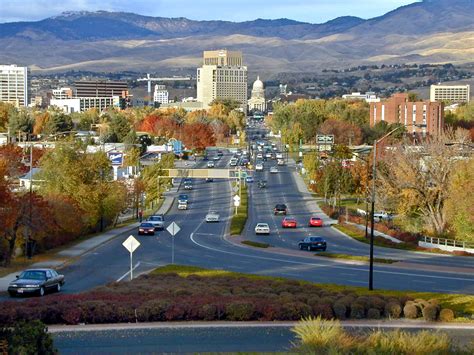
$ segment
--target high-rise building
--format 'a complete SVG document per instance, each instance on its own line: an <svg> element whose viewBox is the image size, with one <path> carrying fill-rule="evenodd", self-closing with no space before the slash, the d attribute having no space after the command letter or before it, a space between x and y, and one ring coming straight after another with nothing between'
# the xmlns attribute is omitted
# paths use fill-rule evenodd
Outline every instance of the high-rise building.
<svg viewBox="0 0 474 355"><path fill-rule="evenodd" d="M208 107L213 100L217 99L232 99L238 101L243 112L247 112L247 67L243 65L242 53L238 51L219 50L217 51L204 51L203 58L203 66L197 69L197 100L203 103L203 107Z"/></svg>
<svg viewBox="0 0 474 355"><path fill-rule="evenodd" d="M443 132L444 126L444 104L440 102L421 101L415 102L409 102L407 93L399 93L386 100L370 104L370 127L378 123L383 121L389 124L398 123L404 124L407 128L407 132L424 136L429 135L437 135Z"/></svg>
<svg viewBox="0 0 474 355"><path fill-rule="evenodd" d="M27 67L19 67L15 65L0 65L0 101L11 103L17 107L26 107L29 103L29 71Z"/></svg>
<svg viewBox="0 0 474 355"><path fill-rule="evenodd" d="M470 100L470 85L440 85L431 85L430 90L430 101L434 102L439 101L453 103L468 103Z"/></svg>
<svg viewBox="0 0 474 355"><path fill-rule="evenodd" d="M167 104L168 104L169 100L169 93L166 89L166 86L164 85L155 85L154 93L153 98L154 103L159 103L160 105Z"/></svg>

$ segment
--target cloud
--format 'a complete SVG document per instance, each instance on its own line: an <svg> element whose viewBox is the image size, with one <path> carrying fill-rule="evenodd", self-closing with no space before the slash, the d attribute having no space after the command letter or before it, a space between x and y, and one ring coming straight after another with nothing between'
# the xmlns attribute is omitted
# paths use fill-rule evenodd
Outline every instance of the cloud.
<svg viewBox="0 0 474 355"><path fill-rule="evenodd" d="M381 15L400 6L414 2L416 0L368 0L356 2L348 0L242 0L233 2L218 0L131 0L125 1L103 0L65 0L56 2L49 0L0 0L1 5L0 22L29 21L39 20L60 14L65 11L95 11L99 10L132 12L151 16L174 17L185 17L198 20L222 20L239 21L252 20L256 18L286 18L315 23L324 22L336 17L349 15L367 18Z"/></svg>

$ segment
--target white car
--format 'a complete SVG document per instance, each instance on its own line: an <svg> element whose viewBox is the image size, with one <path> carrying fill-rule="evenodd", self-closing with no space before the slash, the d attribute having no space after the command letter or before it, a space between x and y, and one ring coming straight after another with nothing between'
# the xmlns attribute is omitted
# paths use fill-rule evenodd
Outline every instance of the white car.
<svg viewBox="0 0 474 355"><path fill-rule="evenodd" d="M216 161L220 160L220 157L217 155L213 157L213 160Z"/></svg>
<svg viewBox="0 0 474 355"><path fill-rule="evenodd" d="M178 207L177 205L178 210L187 210L188 208L188 203L186 202L178 202Z"/></svg>
<svg viewBox="0 0 474 355"><path fill-rule="evenodd" d="M266 223L258 223L255 228L255 232L257 235L260 234L270 234L270 229L268 224Z"/></svg>
<svg viewBox="0 0 474 355"><path fill-rule="evenodd" d="M285 163L284 159L278 159L277 164L277 165L282 166L286 165L285 164Z"/></svg>
<svg viewBox="0 0 474 355"><path fill-rule="evenodd" d="M207 163L207 167L210 168L214 168L215 166L214 162L212 161L208 161Z"/></svg>
<svg viewBox="0 0 474 355"><path fill-rule="evenodd" d="M263 154L262 153L258 153L256 157L258 158L256 159L263 159Z"/></svg>
<svg viewBox="0 0 474 355"><path fill-rule="evenodd" d="M273 173L274 174L279 172L278 168L275 166L274 166L270 168L270 173Z"/></svg>
<svg viewBox="0 0 474 355"><path fill-rule="evenodd" d="M255 166L255 170L258 171L263 171L263 164L259 163L258 162Z"/></svg>
<svg viewBox="0 0 474 355"><path fill-rule="evenodd" d="M283 159L283 153L279 152L280 153L276 153L276 159Z"/></svg>
<svg viewBox="0 0 474 355"><path fill-rule="evenodd" d="M219 222L220 217L219 213L214 211L210 211L206 216L205 220L206 220L207 223L214 222Z"/></svg>

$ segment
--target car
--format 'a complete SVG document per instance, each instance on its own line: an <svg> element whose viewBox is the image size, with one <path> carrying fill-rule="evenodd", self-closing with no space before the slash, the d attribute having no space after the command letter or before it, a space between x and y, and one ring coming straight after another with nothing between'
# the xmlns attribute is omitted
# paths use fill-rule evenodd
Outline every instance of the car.
<svg viewBox="0 0 474 355"><path fill-rule="evenodd" d="M223 152L220 150L217 151L217 156L222 157L223 156Z"/></svg>
<svg viewBox="0 0 474 355"><path fill-rule="evenodd" d="M204 180L207 182L212 182L215 180L213 178L209 177L208 177Z"/></svg>
<svg viewBox="0 0 474 355"><path fill-rule="evenodd" d="M270 169L270 173L275 174L279 172L278 168L276 166L272 166Z"/></svg>
<svg viewBox="0 0 474 355"><path fill-rule="evenodd" d="M255 170L258 171L263 171L263 164L261 163L257 163L255 166Z"/></svg>
<svg viewBox="0 0 474 355"><path fill-rule="evenodd" d="M143 222L139 225L138 230L138 235L144 235L142 234L150 235L154 235L155 233L155 225L150 222Z"/></svg>
<svg viewBox="0 0 474 355"><path fill-rule="evenodd" d="M285 164L285 163L284 159L278 159L277 161L277 165L280 166L284 166Z"/></svg>
<svg viewBox="0 0 474 355"><path fill-rule="evenodd" d="M54 269L40 269L30 269L24 270L21 274L16 276L16 279L9 284L8 288L8 292L11 297L14 297L20 295L27 295L36 294L43 297L48 291L60 291L65 282L64 275L58 274Z"/></svg>
<svg viewBox="0 0 474 355"><path fill-rule="evenodd" d="M208 161L208 156L206 155L203 156L203 161Z"/></svg>
<svg viewBox="0 0 474 355"><path fill-rule="evenodd" d="M161 215L153 215L148 218L146 222L148 222L154 225L155 229L155 231L158 230L163 230L164 228L164 216L160 214Z"/></svg>
<svg viewBox="0 0 474 355"><path fill-rule="evenodd" d="M257 223L256 227L255 228L255 232L257 235L262 234L270 235L270 229L268 224L266 223Z"/></svg>
<svg viewBox="0 0 474 355"><path fill-rule="evenodd" d="M214 162L212 161L208 161L207 164L207 168L214 168L215 166Z"/></svg>
<svg viewBox="0 0 474 355"><path fill-rule="evenodd" d="M265 158L270 159L272 158L272 153L271 152L267 152L265 155Z"/></svg>
<svg viewBox="0 0 474 355"><path fill-rule="evenodd" d="M251 176L247 176L245 180L247 183L252 183L254 182L254 178Z"/></svg>
<svg viewBox="0 0 474 355"><path fill-rule="evenodd" d="M265 180L259 180L257 184L258 187L261 188L265 188L267 184L267 181Z"/></svg>
<svg viewBox="0 0 474 355"><path fill-rule="evenodd" d="M220 156L217 155L213 157L213 160L216 161L220 160Z"/></svg>
<svg viewBox="0 0 474 355"><path fill-rule="evenodd" d="M183 183L185 191L186 190L192 190L193 187L192 180L188 179L185 179Z"/></svg>
<svg viewBox="0 0 474 355"><path fill-rule="evenodd" d="M295 218L289 217L285 217L282 221L281 225L283 229L284 228L297 228L297 222Z"/></svg>
<svg viewBox="0 0 474 355"><path fill-rule="evenodd" d="M276 154L276 158L279 159L283 159L283 153L279 152L277 153Z"/></svg>
<svg viewBox="0 0 474 355"><path fill-rule="evenodd" d="M214 222L219 222L220 216L218 212L214 211L211 211L206 215L205 220L207 223Z"/></svg>
<svg viewBox="0 0 474 355"><path fill-rule="evenodd" d="M177 205L178 210L187 210L188 208L188 203L184 201L182 202L178 202L178 207Z"/></svg>
<svg viewBox="0 0 474 355"><path fill-rule="evenodd" d="M231 158L230 161L229 165L232 166L237 166L238 162L238 159L236 158Z"/></svg>
<svg viewBox="0 0 474 355"><path fill-rule="evenodd" d="M261 153L257 153L257 154L256 158L259 159L263 159L263 154Z"/></svg>
<svg viewBox="0 0 474 355"><path fill-rule="evenodd" d="M279 215L281 214L286 215L288 210L286 204L277 204L274 209L274 213L275 215Z"/></svg>
<svg viewBox="0 0 474 355"><path fill-rule="evenodd" d="M311 217L309 220L308 226L311 227L322 227L323 225L323 220L321 218L317 217Z"/></svg>
<svg viewBox="0 0 474 355"><path fill-rule="evenodd" d="M180 194L178 197L178 202L187 203L189 202L189 198L187 194Z"/></svg>
<svg viewBox="0 0 474 355"><path fill-rule="evenodd" d="M326 251L327 247L327 244L325 240L321 237L314 236L310 236L305 238L298 243L298 246L300 250L306 250L311 251L312 249Z"/></svg>
<svg viewBox="0 0 474 355"><path fill-rule="evenodd" d="M383 211L379 212L374 213L374 218L379 220L380 221L385 220L389 220L393 219L393 215L390 213Z"/></svg>

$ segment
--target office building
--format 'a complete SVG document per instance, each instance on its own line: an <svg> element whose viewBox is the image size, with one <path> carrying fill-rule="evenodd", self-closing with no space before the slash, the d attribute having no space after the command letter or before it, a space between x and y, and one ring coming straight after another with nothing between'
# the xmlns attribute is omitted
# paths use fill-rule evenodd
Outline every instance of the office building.
<svg viewBox="0 0 474 355"><path fill-rule="evenodd" d="M444 104L440 102L421 101L417 102L409 102L408 98L408 94L403 93L399 93L386 100L370 104L370 127L378 123L383 121L389 124L397 123L401 123L407 126L407 132L423 136L430 135L437 135L443 132L444 126ZM417 128L414 124L422 126Z"/></svg>
<svg viewBox="0 0 474 355"><path fill-rule="evenodd" d="M240 102L240 108L243 112L247 112L247 67L243 65L242 53L237 51L217 50L219 51L204 51L203 58L203 66L197 69L197 100L203 104L203 107L208 107L216 99L232 99Z"/></svg>
<svg viewBox="0 0 474 355"><path fill-rule="evenodd" d="M68 99L73 98L74 94L73 90L71 88L67 87L62 87L64 88L53 89L52 92L52 98L55 99Z"/></svg>
<svg viewBox="0 0 474 355"><path fill-rule="evenodd" d="M430 102L444 102L453 104L454 103L469 103L470 99L470 85L431 85L430 90Z"/></svg>
<svg viewBox="0 0 474 355"><path fill-rule="evenodd" d="M75 81L76 97L105 97L120 96L124 96L128 95L128 85L126 81L95 80L84 80L80 81Z"/></svg>
<svg viewBox="0 0 474 355"><path fill-rule="evenodd" d="M378 98L374 92L368 92L364 94L363 94L359 92L352 92L354 93L342 95L344 96L341 97L346 100L363 100L367 102L368 103L376 102L380 102L380 98Z"/></svg>
<svg viewBox="0 0 474 355"><path fill-rule="evenodd" d="M265 91L263 82L257 76L257 79L253 84L251 95L251 97L248 101L248 110L251 112L257 111L262 113L266 111Z"/></svg>
<svg viewBox="0 0 474 355"><path fill-rule="evenodd" d="M55 106L61 109L66 113L83 112L87 111L91 109L95 109L101 112L111 107L121 108L121 96L114 96L112 97L83 97L60 99L51 99L50 104L51 106Z"/></svg>
<svg viewBox="0 0 474 355"><path fill-rule="evenodd" d="M14 65L0 65L0 101L10 103L17 107L27 107L29 103L29 71L27 67L21 67Z"/></svg>
<svg viewBox="0 0 474 355"><path fill-rule="evenodd" d="M153 98L154 103L157 103L161 105L166 104L169 102L169 93L166 89L165 85L155 85L154 91Z"/></svg>

